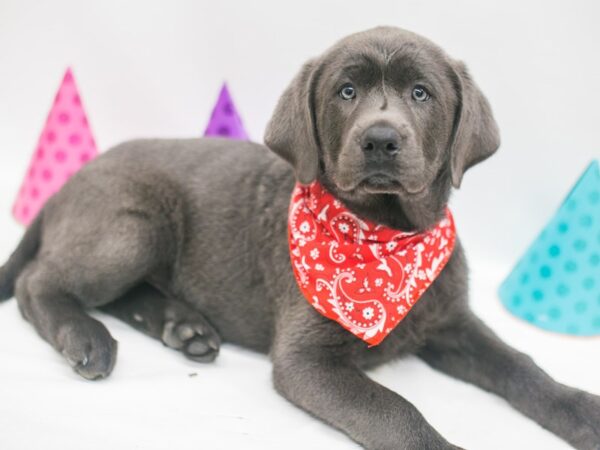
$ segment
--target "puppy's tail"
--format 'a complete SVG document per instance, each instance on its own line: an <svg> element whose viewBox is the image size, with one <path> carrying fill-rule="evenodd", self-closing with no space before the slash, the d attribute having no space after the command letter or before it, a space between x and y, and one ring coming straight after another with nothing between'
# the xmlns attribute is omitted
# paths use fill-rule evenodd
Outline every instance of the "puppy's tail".
<svg viewBox="0 0 600 450"><path fill-rule="evenodd" d="M8 260L0 269L0 301L6 300L14 296L15 282L18 276L26 265L36 254L38 250L40 242L42 218L42 211L36 218L28 228L19 244Z"/></svg>

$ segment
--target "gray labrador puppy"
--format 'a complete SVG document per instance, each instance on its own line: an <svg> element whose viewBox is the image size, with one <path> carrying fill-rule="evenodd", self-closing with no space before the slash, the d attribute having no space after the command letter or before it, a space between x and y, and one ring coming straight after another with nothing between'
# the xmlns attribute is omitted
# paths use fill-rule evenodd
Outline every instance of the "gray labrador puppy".
<svg viewBox="0 0 600 450"><path fill-rule="evenodd" d="M118 346L105 327L85 312L98 306L198 361L214 360L222 340L271 354L275 388L287 399L370 449L454 449L407 400L368 378L363 370L413 352L435 368L502 396L517 409L579 449L600 449L600 398L557 383L525 355L505 345L470 311L467 301L467 265L459 242L440 276L406 317L380 345L372 348L334 322L320 315L301 295L291 269L287 238L287 211L295 180L307 183L317 179L358 216L401 230L426 230L442 217L452 186L458 187L465 170L494 153L499 145L498 131L488 104L462 64L449 58L440 48L420 36L395 28L379 28L347 37L304 66L280 99L265 136L266 145L215 139L171 140L139 140L120 145L83 168L48 202L0 273L0 297L8 298L15 294L23 316L82 376L91 379L106 377L114 366Z"/></svg>

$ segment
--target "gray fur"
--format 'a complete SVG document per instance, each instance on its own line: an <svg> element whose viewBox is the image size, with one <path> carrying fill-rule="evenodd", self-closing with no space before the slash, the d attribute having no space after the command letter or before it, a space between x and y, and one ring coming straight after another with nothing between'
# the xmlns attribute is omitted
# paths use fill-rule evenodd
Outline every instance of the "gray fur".
<svg viewBox="0 0 600 450"><path fill-rule="evenodd" d="M290 265L286 232L288 203L295 178L289 164L260 144L214 139L186 140L141 140L125 143L100 156L77 173L43 209L40 228L29 233L0 273L1 288L9 294L16 277L16 296L21 310L43 338L65 355L76 371L88 379L108 376L116 358L116 344L105 327L86 314L85 308L100 307L191 357L208 360L216 356L220 339L271 354L274 386L286 399L340 430L368 449L454 449L407 400L368 378L362 370L414 352L432 366L502 396L516 408L579 449L595 449L600 442L600 398L556 383L526 356L505 345L471 313L467 301L467 267L460 241L445 269L403 321L379 346L371 347L313 309L299 292ZM435 45L412 33L392 28L379 28L348 37L305 66L279 102L266 134L266 144L294 166L297 178L307 183L316 177L358 215L398 229L423 230L441 218L453 185L458 186L465 170L495 152L500 140L489 106L463 68ZM397 132L401 149L395 154L366 159L359 139L369 127L383 123ZM411 100L411 88L418 82L430 87L433 99L418 105ZM340 85L352 79L358 90L357 98L350 103L336 95Z"/></svg>
<svg viewBox="0 0 600 450"><path fill-rule="evenodd" d="M15 281L17 277L28 263L37 253L39 246L39 241L41 226L41 216L38 216L29 226L23 238L5 265L0 268L0 301L6 300L10 298L14 295Z"/></svg>

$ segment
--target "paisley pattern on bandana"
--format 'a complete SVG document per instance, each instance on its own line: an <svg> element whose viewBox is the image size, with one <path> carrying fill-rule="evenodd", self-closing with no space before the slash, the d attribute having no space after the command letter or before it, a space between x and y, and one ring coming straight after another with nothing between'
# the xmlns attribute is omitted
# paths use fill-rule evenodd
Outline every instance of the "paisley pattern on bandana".
<svg viewBox="0 0 600 450"><path fill-rule="evenodd" d="M296 184L289 207L288 234L291 262L299 288L310 304L322 315L336 321L343 327L371 345L377 345L399 324L446 265L453 251L456 233L453 218L448 208L445 217L434 228L422 233L412 233L396 230L361 219L352 213L317 182L307 185Z"/></svg>

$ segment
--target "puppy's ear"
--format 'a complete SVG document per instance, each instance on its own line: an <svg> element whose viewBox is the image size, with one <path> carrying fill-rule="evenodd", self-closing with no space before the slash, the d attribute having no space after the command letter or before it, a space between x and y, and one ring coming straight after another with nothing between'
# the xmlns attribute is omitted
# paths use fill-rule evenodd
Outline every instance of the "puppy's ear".
<svg viewBox="0 0 600 450"><path fill-rule="evenodd" d="M456 88L458 96L458 104L455 117L453 137L450 149L450 158L452 183L455 188L459 188L465 171L472 166L484 160L493 154L498 148L500 144L499 131L488 102L470 76L463 62L455 62L454 67L456 78Z"/></svg>
<svg viewBox="0 0 600 450"><path fill-rule="evenodd" d="M297 180L303 184L309 184L316 179L318 171L318 150L319 144L315 124L314 101L314 92L316 83L315 62L310 60L302 68L300 72L293 80L283 94L278 103L271 119L267 126L264 139L266 146L289 162L294 168Z"/></svg>

